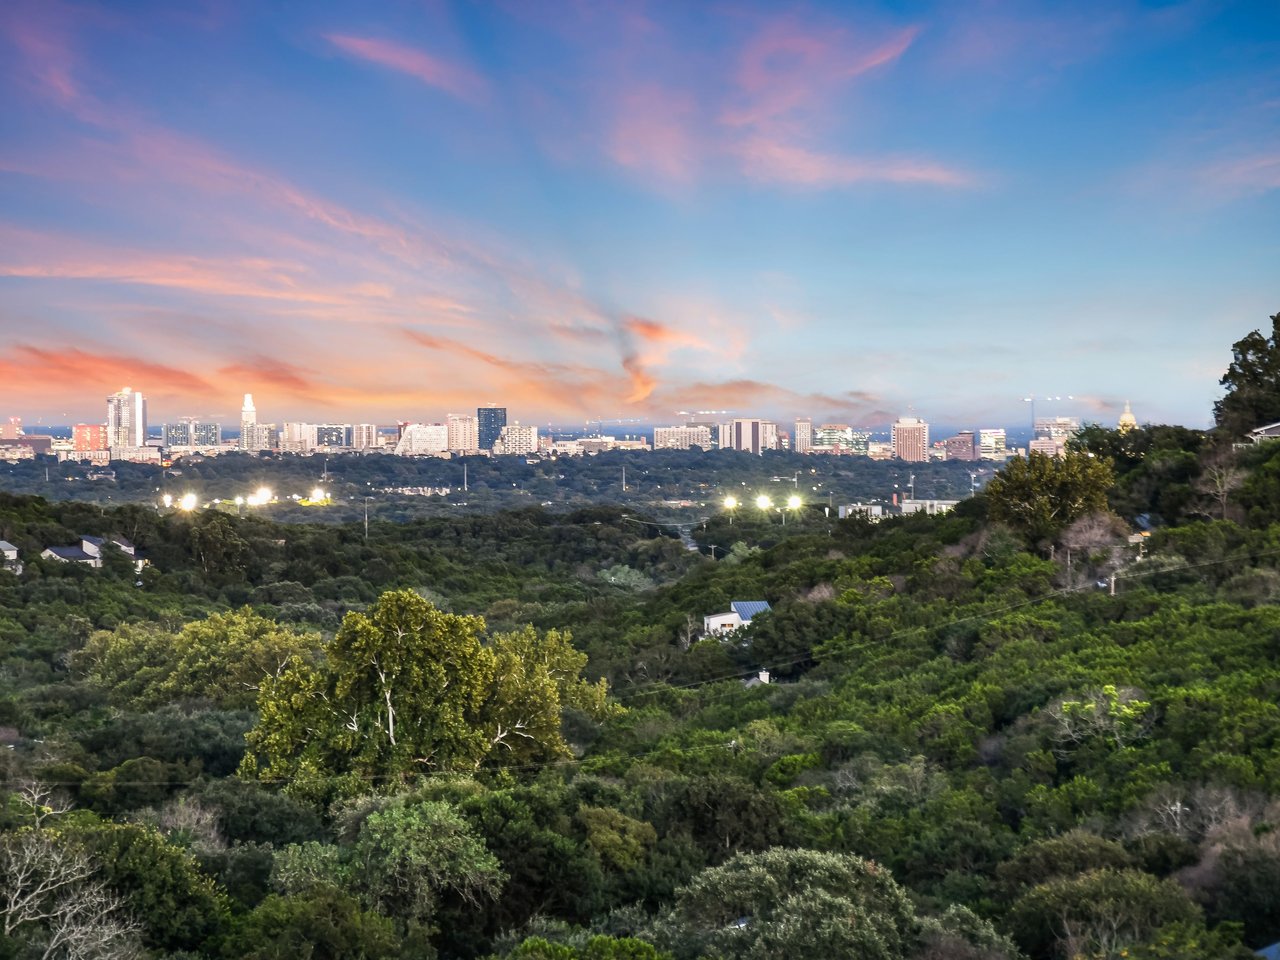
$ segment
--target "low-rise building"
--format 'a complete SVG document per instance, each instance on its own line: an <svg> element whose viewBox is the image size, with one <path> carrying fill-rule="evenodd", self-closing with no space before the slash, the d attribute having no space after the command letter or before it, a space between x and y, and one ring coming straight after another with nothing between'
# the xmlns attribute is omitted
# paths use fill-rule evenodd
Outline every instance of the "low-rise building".
<svg viewBox="0 0 1280 960"><path fill-rule="evenodd" d="M704 634L715 635L728 633L748 625L754 617L771 609L767 601L735 601L730 603L730 610L725 613L704 616Z"/></svg>

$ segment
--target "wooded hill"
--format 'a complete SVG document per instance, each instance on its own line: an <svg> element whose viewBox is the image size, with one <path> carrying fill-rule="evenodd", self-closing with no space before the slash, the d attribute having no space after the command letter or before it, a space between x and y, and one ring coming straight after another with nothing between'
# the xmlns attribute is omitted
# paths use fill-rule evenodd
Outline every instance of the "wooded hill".
<svg viewBox="0 0 1280 960"><path fill-rule="evenodd" d="M110 551L103 569L29 559L21 576L0 572L0 738L8 798L0 817L0 912L7 955L225 957L764 958L1231 958L1280 938L1280 443L1237 449L1227 424L1207 434L1162 427L1085 433L1068 457L1012 464L988 490L945 517L842 522L715 518L697 533L703 553L616 509L555 516L536 510L362 528L279 524L209 512L179 515L14 497L0 499L0 537L25 549L88 534L127 536L150 562L142 574ZM730 638L700 638L701 617L756 598L773 607ZM765 667L772 682L745 685Z"/></svg>

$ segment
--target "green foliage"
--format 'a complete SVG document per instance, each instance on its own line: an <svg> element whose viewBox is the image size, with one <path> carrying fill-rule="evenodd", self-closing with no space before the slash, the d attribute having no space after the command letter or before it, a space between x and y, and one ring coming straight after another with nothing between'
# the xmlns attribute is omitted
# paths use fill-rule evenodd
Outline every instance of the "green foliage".
<svg viewBox="0 0 1280 960"><path fill-rule="evenodd" d="M1106 510L1107 493L1114 481L1113 471L1107 463L1085 454L1070 450L1059 458L1033 452L1026 457L1010 460L986 486L991 519L1007 524L1034 544L1052 540L1073 522L1089 514Z"/></svg>
<svg viewBox="0 0 1280 960"><path fill-rule="evenodd" d="M531 628L495 637L490 647L483 644L484 620L444 613L411 591L384 593L367 614L349 614L317 666L295 656L278 676L268 677L260 690L260 722L247 737L252 750L264 757L247 756L243 771L267 781L288 781L287 789L302 796L354 795L369 787L393 787L432 772L474 769L488 756L514 761L560 757L569 753L559 731L562 704L602 716L606 711L604 683L589 685L578 677L586 661L560 632L539 635Z"/></svg>
<svg viewBox="0 0 1280 960"><path fill-rule="evenodd" d="M1019 944L1036 960L1060 957L1066 960L1079 956L1116 956L1120 950L1145 942L1165 926L1173 924L1194 924L1200 920L1200 911L1181 888L1172 880L1162 880L1136 870L1103 868L1071 877L1056 878L1031 888L1014 902L1010 922Z"/></svg>
<svg viewBox="0 0 1280 960"><path fill-rule="evenodd" d="M125 624L113 631L100 631L92 635L74 661L91 682L106 690L112 702L144 710L180 700L205 699L226 708L254 706L262 680L279 674L292 657L308 657L319 647L319 637L282 627L247 608L222 614L213 614L203 620L191 622L173 634L150 624Z"/></svg>
<svg viewBox="0 0 1280 960"><path fill-rule="evenodd" d="M714 956L726 959L776 956L818 956L835 960L902 960L911 944L914 915L909 899L884 868L858 857L803 850L776 849L757 854L742 854L721 866L706 870L677 894L676 902L657 927L657 939L678 957Z"/></svg>
<svg viewBox="0 0 1280 960"><path fill-rule="evenodd" d="M311 890L306 896L292 897L271 896L238 922L223 947L222 954L228 960L290 960L303 957L313 960L394 960L401 957L400 940L390 919L363 910L355 899L337 890Z"/></svg>
<svg viewBox="0 0 1280 960"><path fill-rule="evenodd" d="M1271 334L1265 337L1259 330L1254 330L1233 345L1233 360L1220 382L1227 392L1214 406L1215 422L1230 440L1238 439L1254 428L1280 421L1280 313L1271 316Z"/></svg>
<svg viewBox="0 0 1280 960"><path fill-rule="evenodd" d="M200 869L194 857L167 842L154 828L125 824L100 823L73 828L73 835L100 865L100 875L107 885L125 898L132 912L142 923L142 942L153 948L167 950L198 950L218 937L229 923L229 907L226 896Z"/></svg>
<svg viewBox="0 0 1280 960"><path fill-rule="evenodd" d="M452 893L477 910L498 895L506 878L494 856L476 836L468 823L445 802L400 803L367 816L351 849L352 878L371 906L382 913L426 924L434 918L440 898Z"/></svg>

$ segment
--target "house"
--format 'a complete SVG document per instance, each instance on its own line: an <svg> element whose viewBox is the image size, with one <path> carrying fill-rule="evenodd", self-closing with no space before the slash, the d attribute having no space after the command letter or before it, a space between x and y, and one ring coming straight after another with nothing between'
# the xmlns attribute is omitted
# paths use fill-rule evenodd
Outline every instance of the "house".
<svg viewBox="0 0 1280 960"><path fill-rule="evenodd" d="M80 546L56 547L49 547L40 554L42 558L53 559L63 562L76 562L85 563L94 568L101 568L103 564L103 548L109 545L114 546L133 560L135 569L140 572L146 564L145 560L137 557L136 546L126 539L118 536L104 538L82 534Z"/></svg>
<svg viewBox="0 0 1280 960"><path fill-rule="evenodd" d="M726 613L709 615L704 618L704 633L708 635L729 633L750 623L753 617L771 609L769 603L765 601L735 601L730 604L730 611Z"/></svg>
<svg viewBox="0 0 1280 960"><path fill-rule="evenodd" d="M1252 443L1257 444L1268 440L1280 438L1280 422L1260 426L1249 432L1248 437Z"/></svg>
<svg viewBox="0 0 1280 960"><path fill-rule="evenodd" d="M102 567L102 560L98 553L89 553L79 545L74 546L57 546L47 548L40 553L41 558L55 560L62 562L69 562L84 563L95 569Z"/></svg>
<svg viewBox="0 0 1280 960"><path fill-rule="evenodd" d="M18 556L18 549L12 544L4 540L0 540L0 569L8 569L17 574L21 574L23 568Z"/></svg>
<svg viewBox="0 0 1280 960"><path fill-rule="evenodd" d="M762 685L771 683L770 671L767 669L760 669L755 676L748 678L743 681L743 686L748 689L752 689Z"/></svg>

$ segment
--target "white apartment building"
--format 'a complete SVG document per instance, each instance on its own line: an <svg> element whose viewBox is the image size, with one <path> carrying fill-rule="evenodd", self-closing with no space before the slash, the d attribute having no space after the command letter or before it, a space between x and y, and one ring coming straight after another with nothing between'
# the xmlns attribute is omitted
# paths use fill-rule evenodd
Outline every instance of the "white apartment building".
<svg viewBox="0 0 1280 960"><path fill-rule="evenodd" d="M393 453L398 456L438 456L449 451L448 425L440 423L414 423L405 425Z"/></svg>
<svg viewBox="0 0 1280 960"><path fill-rule="evenodd" d="M795 420L792 449L797 453L804 454L810 453L813 445L813 425L811 419L807 418Z"/></svg>
<svg viewBox="0 0 1280 960"><path fill-rule="evenodd" d="M705 450L714 449L714 443L711 427L706 425L686 425L682 426L656 427L654 433L653 449L674 449L687 450L695 446Z"/></svg>
<svg viewBox="0 0 1280 960"><path fill-rule="evenodd" d="M528 455L538 452L538 442L537 427L530 425L520 425L519 422L502 426L498 440L493 449L494 455Z"/></svg>
<svg viewBox="0 0 1280 960"><path fill-rule="evenodd" d="M480 450L478 419L475 415L465 415L449 414L446 419L448 431L448 450L456 452L470 452Z"/></svg>
<svg viewBox="0 0 1280 960"><path fill-rule="evenodd" d="M144 395L125 386L120 392L107 396L107 442L110 449L123 448L141 448L146 446L147 430L146 402Z"/></svg>

